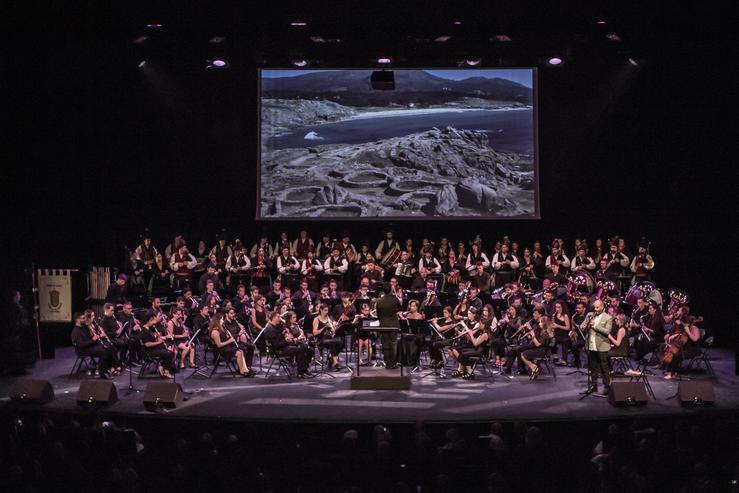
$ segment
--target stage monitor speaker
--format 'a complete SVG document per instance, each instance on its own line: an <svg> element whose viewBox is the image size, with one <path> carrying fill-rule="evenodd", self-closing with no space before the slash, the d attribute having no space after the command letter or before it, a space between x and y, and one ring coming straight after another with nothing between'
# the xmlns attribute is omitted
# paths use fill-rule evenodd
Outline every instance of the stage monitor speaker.
<svg viewBox="0 0 739 493"><path fill-rule="evenodd" d="M378 70L380 71L373 71L371 75L371 88L374 90L394 90L395 86L394 71Z"/></svg>
<svg viewBox="0 0 739 493"><path fill-rule="evenodd" d="M170 409L175 408L182 404L183 400L182 388L180 384L165 382L149 382L144 394L144 405L147 410L155 410L165 408Z"/></svg>
<svg viewBox="0 0 739 493"><path fill-rule="evenodd" d="M9 395L12 401L41 405L48 403L54 399L54 391L52 385L48 380L34 379L19 379L13 385L10 391Z"/></svg>
<svg viewBox="0 0 739 493"><path fill-rule="evenodd" d="M715 404L715 396L713 383L709 381L699 380L694 381L680 381L678 385L678 399L681 405L685 406L698 405L711 405Z"/></svg>
<svg viewBox="0 0 739 493"><path fill-rule="evenodd" d="M627 406L646 405L648 400L645 385L641 382L611 382L608 398L609 403L614 406Z"/></svg>
<svg viewBox="0 0 739 493"><path fill-rule="evenodd" d="M113 404L118 400L117 389L112 381L102 380L85 380L80 383L77 399L78 405L85 406L101 406Z"/></svg>

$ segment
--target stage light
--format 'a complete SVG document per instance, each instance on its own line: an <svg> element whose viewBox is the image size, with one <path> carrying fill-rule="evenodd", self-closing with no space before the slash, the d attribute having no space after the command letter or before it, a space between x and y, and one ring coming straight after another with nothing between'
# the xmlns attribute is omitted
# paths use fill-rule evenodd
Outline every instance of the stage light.
<svg viewBox="0 0 739 493"><path fill-rule="evenodd" d="M454 21L453 24L458 26L459 25L463 24L462 23L461 21Z"/></svg>
<svg viewBox="0 0 739 493"><path fill-rule="evenodd" d="M326 39L321 36L311 36L310 38L312 42L317 43L326 43Z"/></svg>
<svg viewBox="0 0 739 493"><path fill-rule="evenodd" d="M481 64L481 59L477 58L478 59L465 59L464 62L465 65L468 66L472 67L477 66Z"/></svg>
<svg viewBox="0 0 739 493"><path fill-rule="evenodd" d="M309 61L305 59L296 59L292 60L292 65L296 67L306 67L309 65Z"/></svg>
<svg viewBox="0 0 739 493"><path fill-rule="evenodd" d="M149 38L150 37L146 35L142 35L134 39L133 43L141 45L142 44L146 42Z"/></svg>
<svg viewBox="0 0 739 493"><path fill-rule="evenodd" d="M214 60L209 60L206 66L206 69L212 69L210 68L219 69L225 69L230 68L229 62L227 60L221 59L212 59Z"/></svg>
<svg viewBox="0 0 739 493"><path fill-rule="evenodd" d="M605 25L606 23L606 21L604 20L598 20L596 23L599 25Z"/></svg>
<svg viewBox="0 0 739 493"><path fill-rule="evenodd" d="M145 25L147 26L145 27L152 29L156 29L161 28L164 26L160 23L150 23Z"/></svg>
<svg viewBox="0 0 739 493"><path fill-rule="evenodd" d="M433 41L441 43L449 41L451 38L452 37L447 35L443 35L438 37Z"/></svg>
<svg viewBox="0 0 739 493"><path fill-rule="evenodd" d="M623 40L622 39L618 34L614 33L608 33L607 35L606 33L606 38L610 41L616 42L620 42Z"/></svg>
<svg viewBox="0 0 739 493"><path fill-rule="evenodd" d="M223 36L212 36L214 37L210 38L209 43L214 44L219 44L223 42L226 38Z"/></svg>
<svg viewBox="0 0 739 493"><path fill-rule="evenodd" d="M385 65L389 64L393 61L389 58L379 58L376 60L378 64Z"/></svg>
<svg viewBox="0 0 739 493"><path fill-rule="evenodd" d="M292 21L294 22L290 22L290 26L295 27L303 27L307 26L307 22L301 21Z"/></svg>
<svg viewBox="0 0 739 493"><path fill-rule="evenodd" d="M563 63L563 59L559 57L552 57L548 59L547 63L550 65L554 66L558 66L562 64Z"/></svg>
<svg viewBox="0 0 739 493"><path fill-rule="evenodd" d="M638 62L633 58L629 58L628 61L628 63L632 66L638 66Z"/></svg>
<svg viewBox="0 0 739 493"><path fill-rule="evenodd" d="M146 64L147 62L144 60L143 60L138 63L138 68L143 68Z"/></svg>
<svg viewBox="0 0 739 493"><path fill-rule="evenodd" d="M499 42L511 42L512 38L509 36L505 34L496 34L492 40Z"/></svg>

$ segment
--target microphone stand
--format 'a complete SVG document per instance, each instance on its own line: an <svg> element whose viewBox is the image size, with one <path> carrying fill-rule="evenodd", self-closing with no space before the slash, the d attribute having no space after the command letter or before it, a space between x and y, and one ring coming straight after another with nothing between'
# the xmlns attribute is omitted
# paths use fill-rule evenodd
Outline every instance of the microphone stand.
<svg viewBox="0 0 739 493"><path fill-rule="evenodd" d="M593 392L593 388L592 375L590 367L590 355L587 349L587 339L583 339L586 341L585 346L586 352L588 355L588 368L586 373L587 377L587 388L584 392L580 392L580 396L577 400L582 400L586 397L590 396ZM595 316L589 316L593 314L592 313L585 317L587 318L584 323L587 328Z"/></svg>
<svg viewBox="0 0 739 493"><path fill-rule="evenodd" d="M584 371L580 368L578 368L574 370L567 373L566 375L570 375L577 374L584 375L589 372ZM587 341L584 334L579 326L575 326L579 334L583 341ZM582 347L586 348L586 344Z"/></svg>

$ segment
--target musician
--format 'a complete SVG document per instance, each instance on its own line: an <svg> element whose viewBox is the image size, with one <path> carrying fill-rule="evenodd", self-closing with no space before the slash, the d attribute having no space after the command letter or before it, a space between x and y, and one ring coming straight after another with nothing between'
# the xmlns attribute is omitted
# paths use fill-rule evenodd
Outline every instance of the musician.
<svg viewBox="0 0 739 493"><path fill-rule="evenodd" d="M193 293L191 288L183 290L183 296L184 308L187 316L189 316L193 313L196 312L200 303L193 297Z"/></svg>
<svg viewBox="0 0 739 493"><path fill-rule="evenodd" d="M176 289L184 289L189 286L190 281L193 271L197 264L197 261L194 256L190 254L186 246L184 244L178 248L177 252L172 255L170 259L170 265L174 273L174 280L173 287Z"/></svg>
<svg viewBox="0 0 739 493"><path fill-rule="evenodd" d="M426 292L425 298L421 301L420 310L425 313L429 313L425 309L428 307L434 308L441 307L441 304L438 298L436 285L436 281L432 279L427 279L425 288Z"/></svg>
<svg viewBox="0 0 739 493"><path fill-rule="evenodd" d="M343 339L335 336L336 325L333 320L329 317L329 309L327 305L322 303L319 307L318 315L313 321L313 327L312 332L316 340L319 347L328 349L330 353L330 357L328 365L328 369L340 370L344 367L339 366L338 357L344 346Z"/></svg>
<svg viewBox="0 0 739 493"><path fill-rule="evenodd" d="M171 260L172 255L178 252L181 247L187 245L182 235L179 234L174 237L173 241L166 246L164 250L164 257Z"/></svg>
<svg viewBox="0 0 739 493"><path fill-rule="evenodd" d="M215 303L219 304L223 301L217 291L215 291L215 286L212 280L207 280L205 287L205 291L203 291L201 296L203 300L215 299Z"/></svg>
<svg viewBox="0 0 739 493"><path fill-rule="evenodd" d="M227 244L226 236L219 236L216 245L212 247L208 254L209 263L215 265L216 273L225 272L226 270L226 263L229 258L234 255L232 247Z"/></svg>
<svg viewBox="0 0 739 493"><path fill-rule="evenodd" d="M331 234L327 231L323 233L322 239L317 245L315 250L316 258L320 259L321 261L325 261L331 254L335 242L331 238Z"/></svg>
<svg viewBox="0 0 739 493"><path fill-rule="evenodd" d="M448 257L449 253L453 251L450 245L447 237L441 237L439 245L437 252L438 259L442 261Z"/></svg>
<svg viewBox="0 0 739 493"><path fill-rule="evenodd" d="M571 262L571 271L576 272L582 270L588 271L592 271L596 269L596 265L592 258L588 257L586 254L587 250L587 246L585 242L581 242L577 248L577 254Z"/></svg>
<svg viewBox="0 0 739 493"><path fill-rule="evenodd" d="M618 246L619 237L616 237L610 240L609 250L603 257L603 259L607 260L607 271L611 273L613 277L616 277L622 273L624 268L630 267L629 257L619 251Z"/></svg>
<svg viewBox="0 0 739 493"><path fill-rule="evenodd" d="M150 358L154 358L158 359L160 363L157 368L158 373L164 378L169 379L173 377L169 370L172 368L173 360L173 353L167 348L164 337L158 328L162 323L161 312L152 311L147 312L142 330L141 341L144 347L145 354Z"/></svg>
<svg viewBox="0 0 739 493"><path fill-rule="evenodd" d="M290 254L290 247L286 246L282 246L281 255L277 257L277 270L280 275L287 275L299 273L301 269L301 263L295 257Z"/></svg>
<svg viewBox="0 0 739 493"><path fill-rule="evenodd" d="M356 315L356 309L354 305L351 293L346 292L341 294L341 303L333 307L331 314L332 318L340 325L340 324L352 321Z"/></svg>
<svg viewBox="0 0 739 493"><path fill-rule="evenodd" d="M292 296L292 303L295 308L296 316L301 318L312 309L313 303L313 295L309 288L309 282L307 278L304 278L300 280L299 288Z"/></svg>
<svg viewBox="0 0 739 493"><path fill-rule="evenodd" d="M520 265L518 258L509 252L509 243L504 241L501 245L501 251L493 256L492 262L495 275L494 283L496 288L500 287L513 280L514 271L518 269Z"/></svg>
<svg viewBox="0 0 739 493"><path fill-rule="evenodd" d="M503 317L492 332L491 345L495 358L495 365L499 368L503 368L506 360L506 351L507 341L509 337L516 333L523 322L517 308L513 304L505 310Z"/></svg>
<svg viewBox="0 0 739 493"><path fill-rule="evenodd" d="M477 311L478 315L482 309L483 305L482 301L479 297L479 289L473 285L469 290L468 300L467 300L470 307L475 309Z"/></svg>
<svg viewBox="0 0 739 493"><path fill-rule="evenodd" d="M341 241L338 245L341 253L347 260L350 263L356 259L357 255L357 250L351 242L349 233L345 231L341 236Z"/></svg>
<svg viewBox="0 0 739 493"><path fill-rule="evenodd" d="M111 303L105 303L103 307L103 316L99 322L99 325L107 336L107 340L109 340L116 350L116 354L114 358L114 365L120 371L124 361L127 361L129 347L133 347L134 341L131 341L124 333L123 325L119 322L115 316L115 306Z"/></svg>
<svg viewBox="0 0 739 493"><path fill-rule="evenodd" d="M336 246L331 249L331 254L324 262L324 273L331 275L339 274L343 276L347 271L349 266L346 258L341 257L339 248Z"/></svg>
<svg viewBox="0 0 739 493"><path fill-rule="evenodd" d="M289 326L286 322L284 326L278 312L274 311L269 315L269 320L264 331L264 336L267 344L278 356L286 358L295 358L298 374L298 378L308 378L313 376L309 370L309 366L313 355L313 349L307 344L298 340L292 333L292 317L288 315Z"/></svg>
<svg viewBox="0 0 739 493"><path fill-rule="evenodd" d="M546 319L542 319L539 324L539 330L534 329L530 332L529 339L531 347L520 352L520 359L528 368L530 372L530 379L535 380L540 373L540 367L534 363L535 359L546 357L551 348L554 344L554 335L551 320Z"/></svg>
<svg viewBox="0 0 739 493"><path fill-rule="evenodd" d="M268 321L268 315L265 307L266 303L266 298L260 295L254 300L254 306L251 312L250 323L253 334L257 334L264 329Z"/></svg>
<svg viewBox="0 0 739 493"><path fill-rule="evenodd" d="M210 343L210 335L208 330L208 326L211 318L210 313L210 308L207 304L203 304L198 307L198 309L192 320L192 326L193 334L197 334L197 341L204 344Z"/></svg>
<svg viewBox="0 0 739 493"><path fill-rule="evenodd" d="M377 301L376 306L377 317L380 322L380 326L385 327L399 328L399 319L397 315L401 308L401 303L395 295L390 294L390 287L381 286L380 297ZM393 331L383 331L380 338L381 340L383 356L386 368L390 369L394 369L398 367L397 354L397 332Z"/></svg>
<svg viewBox="0 0 739 493"><path fill-rule="evenodd" d="M563 366L567 366L568 355L571 350L573 343L571 336L572 327L570 318L567 307L563 301L557 300L552 305L553 309L549 316L550 318L555 344L561 348L561 360L557 363Z"/></svg>
<svg viewBox="0 0 739 493"><path fill-rule="evenodd" d="M275 244L273 251L275 256L278 256L283 253L283 248L288 248L287 256L293 256L292 243L289 241L287 231L281 231L279 240Z"/></svg>
<svg viewBox="0 0 739 493"><path fill-rule="evenodd" d="M271 261L275 253L273 249L272 245L269 244L267 235L265 233L261 233L256 243L252 247L249 252L249 256L252 260L258 257L260 249L262 252L265 259Z"/></svg>
<svg viewBox="0 0 739 493"><path fill-rule="evenodd" d="M444 274L444 289L447 290L447 286L453 289L457 289L461 279L461 272L464 268L464 264L460 264L457 259L456 252L450 249L445 257L441 261L442 271Z"/></svg>
<svg viewBox="0 0 739 493"><path fill-rule="evenodd" d="M390 251L394 249L400 252L400 246L398 242L394 239L392 231L388 230L385 233L385 239L378 244L375 250L374 255L375 259L383 261L385 257Z"/></svg>
<svg viewBox="0 0 739 493"><path fill-rule="evenodd" d="M93 331L89 325L86 325L86 318L84 313L76 312L74 315L74 326L71 333L71 340L78 355L83 356L90 356L98 359L97 373L100 378L104 379L115 376L116 372L112 368L114 352L112 348L106 347L100 334Z"/></svg>
<svg viewBox="0 0 739 493"><path fill-rule="evenodd" d="M153 273L151 279L151 292L153 296L164 295L169 294L171 286L171 272L168 264L164 262L164 258L161 254L157 253L155 257L155 261L153 269Z"/></svg>
<svg viewBox="0 0 739 493"><path fill-rule="evenodd" d="M638 362L645 362L645 356L655 351L666 334L664 317L661 309L657 303L652 301L648 306L647 316L643 317L641 321L642 332L636 339L634 344L635 348L635 360Z"/></svg>
<svg viewBox="0 0 739 493"><path fill-rule="evenodd" d="M403 251L407 252L409 261L415 263L415 259L416 257L414 251L414 246L413 241L411 238L407 238L405 242Z"/></svg>
<svg viewBox="0 0 739 493"><path fill-rule="evenodd" d="M401 344L403 344L403 353L404 359L408 366L419 366L420 354L424 339L422 334L416 334L408 332L401 335ZM420 303L415 299L411 299L408 303L408 312L398 312L399 319L407 322L415 320L422 320L426 317L420 311Z"/></svg>
<svg viewBox="0 0 739 493"><path fill-rule="evenodd" d="M402 251L398 261L392 266L395 268L394 273L398 280L400 286L404 289L409 289L416 271L416 268L413 261L411 260L407 251Z"/></svg>
<svg viewBox="0 0 739 493"><path fill-rule="evenodd" d="M648 251L648 244L641 243L638 247L638 254L633 259L630 266L630 270L634 275L634 283L650 280L650 274L655 265L653 259Z"/></svg>
<svg viewBox="0 0 739 493"><path fill-rule="evenodd" d="M521 357L522 352L540 347L533 344L531 337L525 337L519 342L512 346L509 354L505 361L503 371L506 374L511 374L512 368L516 360L519 360L519 372L525 372L521 367L526 364ZM544 308L538 307L533 309L533 318L527 322L520 325L517 334L522 335L529 334L538 330L540 331L542 322L547 320Z"/></svg>
<svg viewBox="0 0 739 493"><path fill-rule="evenodd" d="M236 249L227 259L225 265L226 272L228 273L227 282L231 285L243 283L247 280L250 273L251 263L250 259L245 255L243 249Z"/></svg>
<svg viewBox="0 0 739 493"><path fill-rule="evenodd" d="M438 260L433 257L433 252L432 248L427 248L423 253L423 257L419 260L418 265L418 269L420 272L422 268L426 270L428 274L440 274L442 271L442 267Z"/></svg>
<svg viewBox="0 0 739 493"><path fill-rule="evenodd" d="M255 349L255 345L252 343L251 338L246 329L237 319L235 310L231 308L224 311L223 326L231 335L236 342L237 348L242 351L245 365L247 370L252 376L256 374L251 368Z"/></svg>
<svg viewBox="0 0 739 493"><path fill-rule="evenodd" d="M604 257L602 257L599 262L599 267L595 274L595 279L603 278L610 281L615 282L617 281L617 275L609 266L609 260Z"/></svg>
<svg viewBox="0 0 739 493"><path fill-rule="evenodd" d="M470 285L474 287L479 291L485 293L489 293L490 289L491 280L491 276L484 269L484 264L482 260L476 262L476 271L475 269L474 274L470 279Z"/></svg>
<svg viewBox="0 0 739 493"><path fill-rule="evenodd" d="M141 359L140 349L141 329L141 324L136 318L133 313L133 307L131 302L128 301L123 304L122 310L118 313L116 318L123 328L123 334L125 338L130 339L130 343L128 349L129 363L138 363Z"/></svg>
<svg viewBox="0 0 739 493"><path fill-rule="evenodd" d="M134 298L143 298L145 295L148 287L144 276L145 268L143 261L137 259L135 254L131 253L129 260L128 278L126 283L127 291L127 296Z"/></svg>
<svg viewBox="0 0 739 493"><path fill-rule="evenodd" d="M464 296L454 308L453 312L453 316L455 320L460 321L466 319L470 309L469 300L469 296Z"/></svg>
<svg viewBox="0 0 739 493"><path fill-rule="evenodd" d="M467 318L460 322L462 328L459 334L455 337L455 341L452 347L449 351L450 356L458 362L458 368L450 375L454 378L461 377L465 379L473 379L472 366L469 358L478 354L477 347L490 339L490 334L484 331L476 310L470 309L467 314Z"/></svg>
<svg viewBox="0 0 739 493"><path fill-rule="evenodd" d="M608 338L612 346L608 353L609 357L627 357L629 352L629 326L625 314L621 313L615 316L611 332L608 336Z"/></svg>
<svg viewBox="0 0 739 493"><path fill-rule="evenodd" d="M367 331L359 331L357 335L358 343L357 356L360 366L370 366L372 359L372 352L373 342L376 335L374 333ZM360 310L355 316L353 323L361 325L361 321L372 318L370 305L367 303L361 303ZM364 362L362 359L363 349L365 349L367 354L367 358Z"/></svg>
<svg viewBox="0 0 739 493"><path fill-rule="evenodd" d="M619 236L618 241L618 252L622 254L628 258L631 258L631 254L628 248L627 248L625 239Z"/></svg>
<svg viewBox="0 0 739 493"><path fill-rule="evenodd" d="M466 261L465 265L469 276L472 277L476 276L478 272L477 266L478 262L482 264L484 269L486 269L490 266L490 262L486 254L482 251L479 243L476 242L472 244L470 254L466 257Z"/></svg>
<svg viewBox="0 0 739 493"><path fill-rule="evenodd" d="M213 285L213 289L219 291L224 291L224 287L220 278L217 272L216 264L212 263L209 263L206 268L206 272L202 274L198 282L198 287L201 293L206 293L206 284L210 281Z"/></svg>
<svg viewBox="0 0 739 493"><path fill-rule="evenodd" d="M612 317L605 312L605 304L600 300L596 300L593 304L594 313L588 315L583 323L582 329L587 331L586 348L588 352L588 358L591 381L591 385L587 392L603 396L607 396L610 388L610 367L608 358L611 342L608 337L611 332L613 324ZM598 377L602 378L604 388L602 394L597 394L598 390Z"/></svg>
<svg viewBox="0 0 739 493"><path fill-rule="evenodd" d="M567 349L573 354L574 362L574 366L577 368L581 368L580 350L586 345L580 328L585 320L588 306L587 295L584 295L585 300L582 299L576 302L574 310L575 310L570 319L572 329L570 333L571 343Z"/></svg>
<svg viewBox="0 0 739 493"><path fill-rule="evenodd" d="M154 263L159 252L156 247L152 244L152 240L148 232L143 235L143 242L137 246L133 253L138 260L144 263L144 272L145 282L148 283L153 273Z"/></svg>
<svg viewBox="0 0 739 493"><path fill-rule="evenodd" d="M555 241L551 247L551 254L545 258L545 266L547 270L551 271L553 265L558 265L560 271L564 274L570 266L571 263L569 258L562 251L559 242Z"/></svg>
<svg viewBox="0 0 739 493"><path fill-rule="evenodd" d="M299 237L294 240L292 244L292 249L293 253L297 258L301 262L307 258L309 252L314 252L315 245L312 239L308 237L308 233L306 229L301 229L299 233Z"/></svg>
<svg viewBox="0 0 739 493"><path fill-rule="evenodd" d="M374 288L378 284L382 283L384 272L384 270L376 264L373 258L369 258L365 264L360 266L360 273L362 277L366 276L369 280L369 285Z"/></svg>
<svg viewBox="0 0 739 493"><path fill-rule="evenodd" d="M648 304L647 299L643 297L636 298L636 304L632 311L629 326L632 331L638 328L640 329L643 318L648 315Z"/></svg>
<svg viewBox="0 0 739 493"><path fill-rule="evenodd" d="M666 373L663 377L668 380L676 378L679 369L683 360L694 358L700 354L700 349L699 345L700 337L700 330L695 324L693 317L683 315L673 321L673 333L665 337L668 348L675 346L679 348L680 343L684 345L672 357L668 364Z"/></svg>
<svg viewBox="0 0 739 493"><path fill-rule="evenodd" d="M463 266L466 266L468 255L464 241L459 241L457 245L456 253L457 263Z"/></svg>
<svg viewBox="0 0 739 493"><path fill-rule="evenodd" d="M436 335L432 337L432 342L429 346L429 354L431 361L430 368L439 369L443 368L444 364L442 351L444 347L452 346L452 338L454 335L454 328L458 325L453 315L453 309L449 306L445 306L442 311L442 316L431 320L431 324L442 337Z"/></svg>
<svg viewBox="0 0 739 493"><path fill-rule="evenodd" d="M237 364L238 372L242 377L252 377L256 374L247 367L243 350L238 346L237 342L229 331L224 327L224 316L221 314L216 314L211 318L208 328L212 343L215 347L218 354L223 360L230 362L235 359Z"/></svg>
<svg viewBox="0 0 739 493"><path fill-rule="evenodd" d="M310 290L314 292L319 291L320 277L324 269L323 264L320 260L317 259L312 251L308 251L306 254L306 258L302 261L301 268L301 273L307 280Z"/></svg>
<svg viewBox="0 0 739 493"><path fill-rule="evenodd" d="M105 299L106 302L116 305L122 305L127 299L127 283L128 275L121 273L117 275L115 282L109 285L107 291Z"/></svg>
<svg viewBox="0 0 739 493"><path fill-rule="evenodd" d="M184 323L184 314L183 310L179 308L175 308L171 313L167 326L167 338L172 341L172 346L175 353L179 351L181 356L179 366L180 370L185 368L185 361L189 355L189 364L190 368L197 369L198 367L195 362L195 346L189 342L190 334L188 327Z"/></svg>
<svg viewBox="0 0 739 493"><path fill-rule="evenodd" d="M273 281L271 290L265 295L267 306L274 308L284 297L281 279L278 278Z"/></svg>

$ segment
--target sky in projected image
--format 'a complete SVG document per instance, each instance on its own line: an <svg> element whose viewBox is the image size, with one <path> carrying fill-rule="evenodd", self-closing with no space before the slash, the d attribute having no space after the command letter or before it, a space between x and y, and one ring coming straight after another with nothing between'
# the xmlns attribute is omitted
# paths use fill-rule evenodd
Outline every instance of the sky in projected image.
<svg viewBox="0 0 739 493"><path fill-rule="evenodd" d="M370 90L371 70L262 70L261 75L261 145L259 217L287 219L324 218L538 218L536 169L534 69L426 70L395 70L395 91Z"/></svg>

